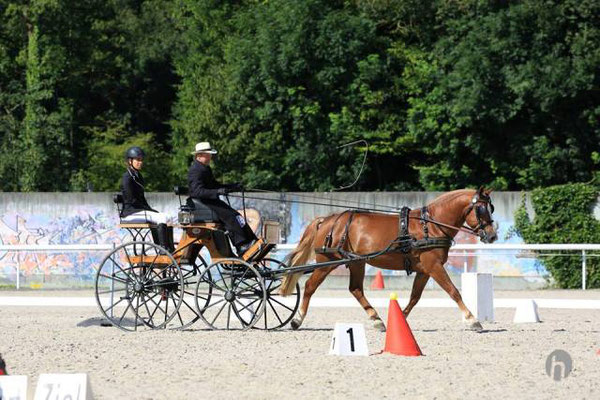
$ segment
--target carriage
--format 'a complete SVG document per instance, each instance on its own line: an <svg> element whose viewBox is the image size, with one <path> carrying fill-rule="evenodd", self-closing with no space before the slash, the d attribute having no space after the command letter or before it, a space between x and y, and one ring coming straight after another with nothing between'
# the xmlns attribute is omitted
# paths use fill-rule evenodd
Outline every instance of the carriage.
<svg viewBox="0 0 600 400"><path fill-rule="evenodd" d="M185 203L180 199L187 194L186 188L176 187L175 194L179 196L180 206L178 222L169 228L172 242L173 229L181 230L181 238L169 250L157 245L156 226L148 223L120 223L119 227L128 231L133 240L117 247L104 258L97 271L95 289L97 303L103 315L115 326L127 331L155 329L186 329L201 319L211 329L245 330L253 328L271 330L283 327L294 317L300 301L300 289L297 284L293 294L284 298L278 294L285 265L280 261L267 255L274 249L277 235L265 228L257 242L242 255L236 256L233 251L227 233L212 211L201 203L189 198ZM116 194L112 197L120 216L123 202L121 194ZM262 227L267 228L275 225L265 222ZM206 262L207 252L210 257L211 265Z"/></svg>

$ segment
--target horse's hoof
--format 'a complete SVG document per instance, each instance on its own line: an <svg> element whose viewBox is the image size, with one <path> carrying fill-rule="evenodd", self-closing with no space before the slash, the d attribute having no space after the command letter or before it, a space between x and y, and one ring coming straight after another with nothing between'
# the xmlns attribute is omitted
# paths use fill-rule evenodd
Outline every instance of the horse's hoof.
<svg viewBox="0 0 600 400"><path fill-rule="evenodd" d="M377 320L373 323L373 327L381 332L386 332L386 327L382 320Z"/></svg>
<svg viewBox="0 0 600 400"><path fill-rule="evenodd" d="M469 324L468 329L472 331L478 331L478 332L483 330L483 328L480 322L476 320Z"/></svg>
<svg viewBox="0 0 600 400"><path fill-rule="evenodd" d="M293 319L290 324L290 325L293 330L296 330L300 327L302 322L301 321L297 319Z"/></svg>

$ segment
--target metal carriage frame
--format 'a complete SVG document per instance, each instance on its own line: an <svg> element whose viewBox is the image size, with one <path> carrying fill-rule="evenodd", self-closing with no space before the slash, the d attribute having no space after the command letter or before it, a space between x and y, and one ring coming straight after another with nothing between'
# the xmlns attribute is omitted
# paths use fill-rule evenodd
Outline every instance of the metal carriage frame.
<svg viewBox="0 0 600 400"><path fill-rule="evenodd" d="M300 289L298 284L290 298L284 299L278 292L285 265L277 259L266 257L276 245L261 238L239 258L233 253L226 231L221 223L209 219L170 226L182 231L181 237L170 252L149 239L157 237L153 233L157 226L149 223L120 223L119 227L128 231L133 240L118 246L104 258L97 270L95 289L97 303L102 314L111 324L126 331L161 329L187 329L200 319L211 329L245 330L253 328L271 330L283 327L292 319L299 305ZM123 198L116 194L113 198L120 215ZM201 252L204 248L208 251L211 261L209 266Z"/></svg>

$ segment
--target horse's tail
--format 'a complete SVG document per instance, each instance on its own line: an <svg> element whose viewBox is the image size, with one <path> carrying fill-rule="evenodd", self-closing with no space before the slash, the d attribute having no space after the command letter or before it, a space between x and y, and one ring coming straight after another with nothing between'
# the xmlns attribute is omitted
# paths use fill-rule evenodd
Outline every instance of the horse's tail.
<svg viewBox="0 0 600 400"><path fill-rule="evenodd" d="M315 237L320 224L323 222L324 218L317 218L307 227L303 234L299 243L293 251L284 258L284 264L291 267L293 266L305 264L315 257L314 244ZM280 295L285 296L290 295L295 287L302 273L297 273L295 274L287 274L283 277L279 292Z"/></svg>

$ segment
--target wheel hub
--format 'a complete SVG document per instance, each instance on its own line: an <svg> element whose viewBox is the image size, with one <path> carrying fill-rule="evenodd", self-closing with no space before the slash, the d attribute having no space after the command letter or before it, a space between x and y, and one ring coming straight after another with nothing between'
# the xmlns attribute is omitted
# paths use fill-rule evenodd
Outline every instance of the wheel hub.
<svg viewBox="0 0 600 400"><path fill-rule="evenodd" d="M234 292L230 290L229 290L227 291L226 291L224 296L225 300L229 302L233 302L235 300L235 296L236 297Z"/></svg>
<svg viewBox="0 0 600 400"><path fill-rule="evenodd" d="M133 290L138 293L142 292L144 288L144 285L140 282L136 282L133 286Z"/></svg>

